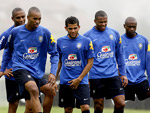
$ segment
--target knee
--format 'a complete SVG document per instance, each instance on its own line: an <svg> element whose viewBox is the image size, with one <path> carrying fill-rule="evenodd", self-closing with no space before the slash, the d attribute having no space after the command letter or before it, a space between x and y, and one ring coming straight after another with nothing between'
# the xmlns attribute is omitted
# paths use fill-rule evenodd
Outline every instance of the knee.
<svg viewBox="0 0 150 113"><path fill-rule="evenodd" d="M115 108L119 109L123 109L125 106L125 101L119 101L121 102L116 102L115 104Z"/></svg>
<svg viewBox="0 0 150 113"><path fill-rule="evenodd" d="M80 107L82 112L85 111L89 110L89 105L85 104L87 105L81 105Z"/></svg>
<svg viewBox="0 0 150 113"><path fill-rule="evenodd" d="M65 108L65 113L72 113L73 109L72 107L69 107Z"/></svg>
<svg viewBox="0 0 150 113"><path fill-rule="evenodd" d="M39 91L37 86L32 86L32 88L31 86L29 90L28 90L30 94L31 95L35 95L33 96L39 95Z"/></svg>
<svg viewBox="0 0 150 113"><path fill-rule="evenodd" d="M94 108L95 110L99 110L102 111L104 106L103 102L99 101L95 101L94 104Z"/></svg>

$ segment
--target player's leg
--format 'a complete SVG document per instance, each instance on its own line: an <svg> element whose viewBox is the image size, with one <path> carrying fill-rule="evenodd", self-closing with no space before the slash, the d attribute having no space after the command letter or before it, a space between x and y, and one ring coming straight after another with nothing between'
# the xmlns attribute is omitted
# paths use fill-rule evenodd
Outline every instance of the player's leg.
<svg viewBox="0 0 150 113"><path fill-rule="evenodd" d="M104 108L104 96L105 94L104 85L105 87L103 79L91 79L89 80L90 86L90 95L93 99L94 105L94 113L102 113Z"/></svg>
<svg viewBox="0 0 150 113"><path fill-rule="evenodd" d="M41 105L39 99L39 92L38 83L38 79L33 78L28 71L20 69L21 70L14 71L13 74L15 78L15 79L19 85L21 89L20 88L20 93L23 93L23 91L27 90L30 95L30 100L33 112L37 113L41 113Z"/></svg>
<svg viewBox="0 0 150 113"><path fill-rule="evenodd" d="M18 107L19 101L19 97L20 99L19 94L19 89L17 84L15 80L10 80L6 78L5 81L6 90L7 96L7 101L9 102L8 113L16 113Z"/></svg>
<svg viewBox="0 0 150 113"><path fill-rule="evenodd" d="M142 81L142 82L135 85L136 87L135 86L136 94L139 100L144 100L148 98L149 97L150 97L149 83L148 80L146 80Z"/></svg>
<svg viewBox="0 0 150 113"><path fill-rule="evenodd" d="M75 108L75 100L72 89L67 85L60 85L59 92L59 107L64 107L64 112L67 113L72 113L73 111L74 106Z"/></svg>
<svg viewBox="0 0 150 113"><path fill-rule="evenodd" d="M120 77L118 76L110 78L107 80L107 86L109 90L108 89L109 93L108 91L107 94L108 96L105 98L109 97L107 98L111 97L113 100L115 105L114 106L114 113L123 113L124 112L125 102L125 95L124 90L122 86L122 84L120 80Z"/></svg>
<svg viewBox="0 0 150 113"><path fill-rule="evenodd" d="M113 98L113 100L115 105L114 108L114 113L123 113L124 112L125 102L125 96L123 95L119 95Z"/></svg>
<svg viewBox="0 0 150 113"><path fill-rule="evenodd" d="M90 113L90 106L89 108L90 102L90 89L88 84L79 84L78 88L74 90L73 91L74 95L76 99L76 105L77 109L79 105L82 112L83 113Z"/></svg>
<svg viewBox="0 0 150 113"><path fill-rule="evenodd" d="M50 113L53 102L54 94L52 90L52 87L48 85L46 79L44 78L43 77L40 81L40 90L43 94L44 93L43 107L43 113Z"/></svg>

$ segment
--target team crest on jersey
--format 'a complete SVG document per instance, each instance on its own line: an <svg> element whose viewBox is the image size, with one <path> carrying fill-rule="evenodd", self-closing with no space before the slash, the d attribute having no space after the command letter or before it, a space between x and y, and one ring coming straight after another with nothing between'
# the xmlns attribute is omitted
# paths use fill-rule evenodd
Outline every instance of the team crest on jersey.
<svg viewBox="0 0 150 113"><path fill-rule="evenodd" d="M77 60L77 55L75 54L69 54L68 59L69 60Z"/></svg>
<svg viewBox="0 0 150 113"><path fill-rule="evenodd" d="M131 60L136 60L137 58L137 54L130 54L128 59Z"/></svg>
<svg viewBox="0 0 150 113"><path fill-rule="evenodd" d="M111 51L110 46L103 46L101 51L103 52L107 52Z"/></svg>
<svg viewBox="0 0 150 113"><path fill-rule="evenodd" d="M138 45L141 50L143 46L142 43L138 43L140 44Z"/></svg>
<svg viewBox="0 0 150 113"><path fill-rule="evenodd" d="M109 36L112 41L113 39L113 35L111 33Z"/></svg>
<svg viewBox="0 0 150 113"><path fill-rule="evenodd" d="M43 41L43 37L41 36L39 36L39 41L42 42Z"/></svg>
<svg viewBox="0 0 150 113"><path fill-rule="evenodd" d="M37 48L35 47L32 47L28 48L28 53L37 53Z"/></svg>
<svg viewBox="0 0 150 113"><path fill-rule="evenodd" d="M51 36L50 40L51 38L51 43L55 43L56 42L52 34Z"/></svg>
<svg viewBox="0 0 150 113"><path fill-rule="evenodd" d="M81 43L77 43L77 47L79 50L82 46L82 44Z"/></svg>

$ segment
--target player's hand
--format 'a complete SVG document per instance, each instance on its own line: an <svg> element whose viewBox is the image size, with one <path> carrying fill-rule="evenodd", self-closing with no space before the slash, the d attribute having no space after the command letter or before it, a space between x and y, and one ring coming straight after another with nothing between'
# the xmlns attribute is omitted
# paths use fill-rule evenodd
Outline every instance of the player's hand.
<svg viewBox="0 0 150 113"><path fill-rule="evenodd" d="M68 82L68 83L72 83L69 85L72 89L77 89L78 86L81 81L81 80L77 78L75 79L74 79Z"/></svg>
<svg viewBox="0 0 150 113"><path fill-rule="evenodd" d="M0 78L5 74L2 72L0 72Z"/></svg>
<svg viewBox="0 0 150 113"><path fill-rule="evenodd" d="M58 91L58 88L56 82L55 82L54 86L53 84L51 91L52 89L52 95L55 96L56 96L56 91Z"/></svg>
<svg viewBox="0 0 150 113"><path fill-rule="evenodd" d="M56 82L56 78L54 74L49 74L48 78L48 82L49 86L53 86Z"/></svg>
<svg viewBox="0 0 150 113"><path fill-rule="evenodd" d="M121 76L120 79L121 77L122 86L125 87L128 85L128 80L126 76Z"/></svg>
<svg viewBox="0 0 150 113"><path fill-rule="evenodd" d="M6 69L4 73L4 75L8 76L10 79L11 75L13 78L12 69L11 67L10 69Z"/></svg>

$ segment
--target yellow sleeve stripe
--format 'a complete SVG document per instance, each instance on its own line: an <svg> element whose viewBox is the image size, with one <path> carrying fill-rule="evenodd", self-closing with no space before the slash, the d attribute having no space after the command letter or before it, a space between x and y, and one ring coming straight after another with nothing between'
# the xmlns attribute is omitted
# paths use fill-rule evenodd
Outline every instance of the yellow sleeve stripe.
<svg viewBox="0 0 150 113"><path fill-rule="evenodd" d="M120 39L119 44L123 43L122 42L121 36L120 38L119 41Z"/></svg>
<svg viewBox="0 0 150 113"><path fill-rule="evenodd" d="M56 43L55 39L54 38L52 34L51 36L50 40L51 38L51 43Z"/></svg>
<svg viewBox="0 0 150 113"><path fill-rule="evenodd" d="M148 43L148 50L146 51L150 51L150 45Z"/></svg>

